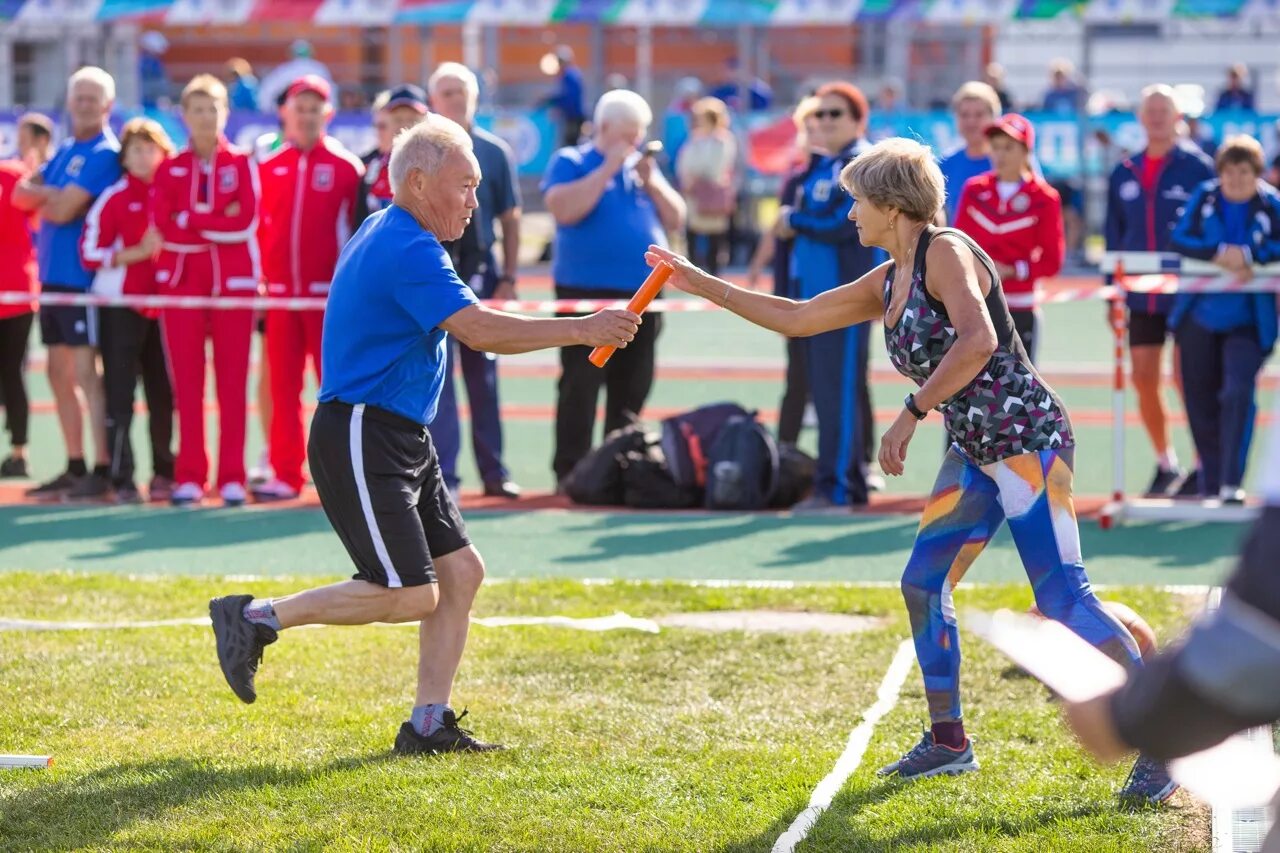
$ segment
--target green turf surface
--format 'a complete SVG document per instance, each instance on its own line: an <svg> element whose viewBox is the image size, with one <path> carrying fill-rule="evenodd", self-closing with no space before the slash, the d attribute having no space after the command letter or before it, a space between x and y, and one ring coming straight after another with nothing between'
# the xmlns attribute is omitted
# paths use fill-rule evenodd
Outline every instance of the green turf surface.
<svg viewBox="0 0 1280 853"><path fill-rule="evenodd" d="M852 636L708 633L686 630L590 634L554 628L474 629L454 700L471 708L477 733L515 747L502 755L405 760L388 755L390 742L411 701L416 638L412 628L381 627L289 631L267 653L255 706L234 700L217 670L208 628L54 632L0 631L0 681L11 700L0 705L5 750L55 755L54 769L0 774L0 850L96 849L555 851L765 851L806 804L814 786L830 771L907 630L896 590L817 585L788 590L526 581L486 586L477 601L476 615L600 615L622 610L637 616L721 609L805 609L879 616L884 627ZM876 731L864 760L801 849L806 851L937 850L1208 850L1206 813L1180 796L1169 810L1129 813L1112 800L1127 768L1096 768L1073 746L1044 690L967 637L967 719L978 740L979 773L906 785L874 779L873 770L914 743L924 711L918 672L909 676L900 703ZM12 573L0 574L6 616L50 619L131 620L201 615L209 595L234 590L276 595L292 588L281 581L239 582L202 578ZM1195 602L1146 588L1111 592L1143 613L1168 638ZM1017 587L961 589L960 607L1028 606L1029 591Z"/></svg>
<svg viewBox="0 0 1280 853"><path fill-rule="evenodd" d="M489 574L495 577L709 578L896 582L907 560L917 521L908 516L795 518L782 515L559 512L515 513L479 512L467 515L469 533L485 557ZM319 510L200 510L98 506L54 507L33 505L0 509L0 569L71 569L120 573L316 575L346 573L350 562ZM1082 543L1091 579L1098 583L1165 584L1215 584L1227 573L1244 531L1243 526L1172 523L1137 525L1104 532L1091 522L1082 524ZM973 582L1018 582L1025 577L1010 537L1003 530L966 577Z"/></svg>

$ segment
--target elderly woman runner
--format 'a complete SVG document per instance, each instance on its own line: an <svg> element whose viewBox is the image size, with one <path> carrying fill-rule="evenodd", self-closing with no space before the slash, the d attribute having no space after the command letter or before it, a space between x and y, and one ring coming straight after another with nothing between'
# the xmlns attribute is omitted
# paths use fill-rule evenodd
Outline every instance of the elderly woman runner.
<svg viewBox="0 0 1280 853"><path fill-rule="evenodd" d="M879 461L886 474L901 476L916 426L934 408L942 414L951 443L927 506L902 581L932 722L919 744L879 773L909 779L977 770L973 747L963 728L959 690L960 651L951 591L1006 519L1032 586L1038 608L1126 666L1141 666L1138 648L1131 634L1098 603L1084 571L1072 501L1074 434L1063 404L1032 366L1016 332L992 260L967 235L930 224L944 203L944 180L929 148L907 139L890 139L871 147L842 171L841 186L857 199L850 212L862 243L888 250L892 259L851 283L801 302L749 291L710 276L667 250L654 246L646 256L651 264L664 260L676 267L672 285L715 302L753 323L789 336L813 335L874 319L883 319L886 345L895 367L919 386L882 438ZM1127 798L1164 802L1177 788L1162 765L1140 756L1120 796Z"/></svg>

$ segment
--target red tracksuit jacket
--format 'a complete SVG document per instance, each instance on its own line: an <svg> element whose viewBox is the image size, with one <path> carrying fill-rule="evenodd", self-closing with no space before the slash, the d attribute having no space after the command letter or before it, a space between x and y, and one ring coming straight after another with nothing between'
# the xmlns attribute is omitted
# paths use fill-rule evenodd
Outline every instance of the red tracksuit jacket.
<svg viewBox="0 0 1280 853"><path fill-rule="evenodd" d="M157 281L161 291L167 289L186 295L221 295L252 296L257 292L259 277L256 236L258 204L257 174L247 153L221 138L208 171L189 147L165 161L156 172L153 194L153 217L164 239L164 248L157 262ZM213 276L184 276L184 257L205 251L212 256ZM234 202L239 209L227 213Z"/></svg>
<svg viewBox="0 0 1280 853"><path fill-rule="evenodd" d="M92 292L107 295L150 295L156 293L155 266L152 260L139 261L126 267L117 267L114 263L115 254L123 249L137 245L151 224L151 185L127 173L100 195L86 215L80 246L82 265L95 274ZM159 316L159 310L147 309L138 312L153 318Z"/></svg>
<svg viewBox="0 0 1280 853"><path fill-rule="evenodd" d="M364 170L360 161L335 139L325 136L310 150L305 152L288 143L264 156L257 165L261 189L261 213L258 234L268 296L293 297L326 296L340 251L353 231L356 200Z"/></svg>
<svg viewBox="0 0 1280 853"><path fill-rule="evenodd" d="M963 187L956 211L954 227L966 233L996 261L1014 267L1015 275L1002 281L1006 294L1033 293L1038 279L1055 275L1061 270L1065 246L1060 197L1052 187L1035 177L1025 181L1008 201L1002 201L997 191L997 177L990 172L970 179Z"/></svg>
<svg viewBox="0 0 1280 853"><path fill-rule="evenodd" d="M12 194L17 184L30 173L23 162L17 159L0 162L0 291L38 294L39 287L33 236L38 220L34 212L22 211L12 205ZM36 302L17 304L0 304L0 320L36 311Z"/></svg>

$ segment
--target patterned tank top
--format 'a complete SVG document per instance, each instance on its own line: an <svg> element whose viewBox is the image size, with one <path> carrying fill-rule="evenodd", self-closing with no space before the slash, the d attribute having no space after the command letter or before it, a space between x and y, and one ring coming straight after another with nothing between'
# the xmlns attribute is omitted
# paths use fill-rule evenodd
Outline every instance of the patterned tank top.
<svg viewBox="0 0 1280 853"><path fill-rule="evenodd" d="M937 368L957 338L943 304L928 293L925 284L927 250L932 240L941 233L960 237L986 269L993 285L984 302L996 330L997 346L991 358L970 384L938 406L950 439L977 464L984 465L1026 453L1074 446L1074 435L1067 413L1058 397L1031 364L1014 327L994 265L989 256L966 235L953 229L928 226L919 238L909 292L901 318L892 327L887 318L895 269L891 264L884 283L885 341L892 363L901 374L922 386Z"/></svg>

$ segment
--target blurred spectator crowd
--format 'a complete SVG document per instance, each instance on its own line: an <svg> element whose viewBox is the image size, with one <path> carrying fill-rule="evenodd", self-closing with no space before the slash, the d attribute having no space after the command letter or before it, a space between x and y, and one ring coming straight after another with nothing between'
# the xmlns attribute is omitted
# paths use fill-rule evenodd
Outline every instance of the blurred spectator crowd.
<svg viewBox="0 0 1280 853"><path fill-rule="evenodd" d="M0 164L0 290L30 296L0 305L0 389L10 441L0 477L29 477L30 408L24 374L31 328L39 324L66 458L66 469L28 491L36 499L244 503L296 499L305 483L305 370L319 373L324 312L218 305L240 297L323 299L346 238L395 199L388 161L395 135L433 110L468 130L482 171L478 211L463 237L446 245L456 271L483 299L517 296L522 197L512 149L474 123L482 82L466 66L445 62L423 89L408 83L381 92L369 110L377 144L368 152L350 152L325 131L343 96L301 42L289 60L260 79L244 59L229 59L220 78L203 73L187 83L176 106L190 139L181 151L150 118L131 119L117 137L108 126L116 84L104 70L83 67L67 81L67 132L57 146L51 120L33 112L19 121L19 158ZM626 299L646 276L645 247L681 241L694 262L715 274L729 264L746 169L733 116L774 106L770 88L731 62L717 86L682 80L667 111L687 117L690 134L671 152L652 142L653 107L617 79L589 110L582 76L568 47L543 58L554 84L542 102L557 116L560 142L538 188L555 225L550 269L557 299ZM1158 460L1147 494L1241 502L1259 375L1277 339L1275 294L1262 291L1129 297L1129 355L1142 422ZM1231 136L1210 148L1197 138L1183 99L1168 85L1145 88L1136 109L1146 148L1116 156L1106 191L1105 239L1108 250L1180 253L1247 280L1261 264L1280 262L1280 196L1272 186L1278 171L1253 137ZM1036 159L1036 127L1016 111L994 63L982 80L961 84L950 105L960 145L938 156L948 188L944 221L974 238L995 260L1023 345L1035 360L1041 338L1040 282L1058 274L1082 229L1077 186L1046 180ZM794 107L795 142L773 225L764 229L747 268L747 280L793 298L809 298L853 280L885 259L859 243L837 176L866 146L870 116L907 109L901 85L886 81L872 103L856 85L830 81ZM816 486L800 512L864 505L884 481L873 467L875 428L868 370L870 323L786 344L788 364L778 427L779 442L795 445L808 416L817 422ZM640 420L653 385L662 317L655 314L603 371L589 366L582 346L561 351L552 470L561 481L591 449L602 390L606 433ZM472 443L485 494L515 499L521 494L505 463L496 359L453 343L468 398ZM460 407L450 378L432 429L448 487L459 488ZM1169 343L1197 457L1183 465L1173 449L1162 384ZM1071 115L1097 106L1069 63L1055 61L1040 111ZM40 294L203 296L207 308L37 303ZM281 125L243 151L223 133L231 109L270 110ZM144 489L137 479L130 432L139 379L147 402L152 477ZM156 105L168 88L160 42L146 34L142 47L142 89ZM1216 103L1219 111L1251 111L1255 104L1245 68L1232 66ZM215 466L206 444L205 383L210 352L219 427ZM250 387L268 449L251 469L245 460ZM250 366L255 333L263 337L259 369Z"/></svg>

